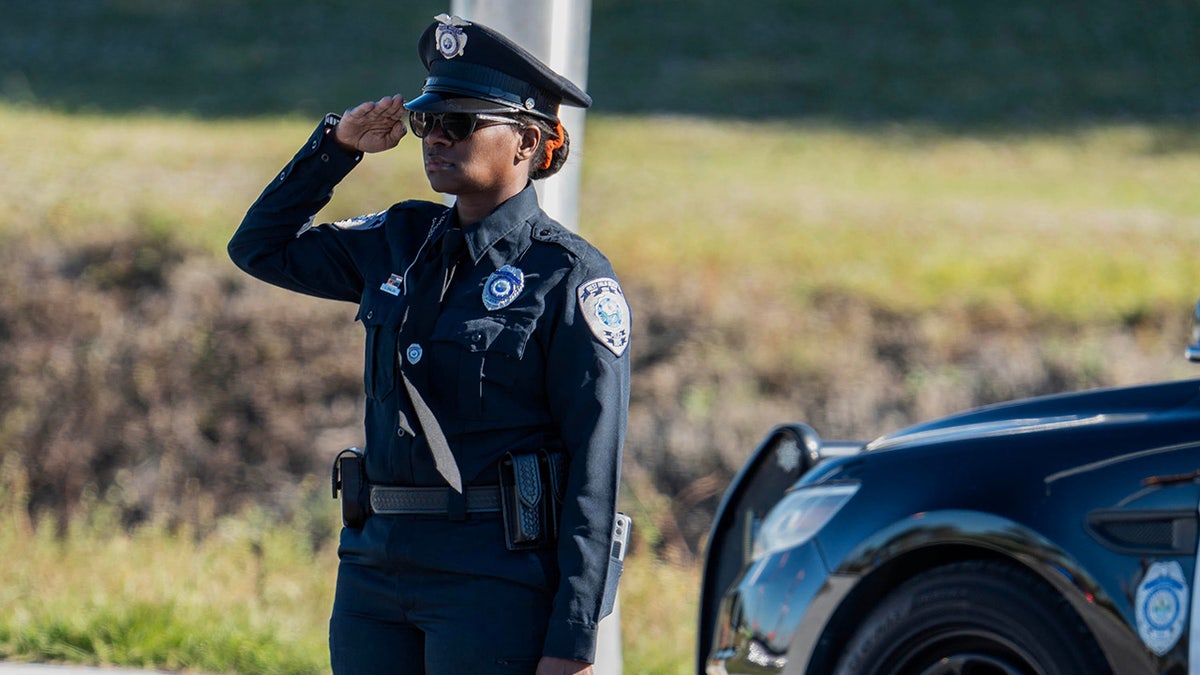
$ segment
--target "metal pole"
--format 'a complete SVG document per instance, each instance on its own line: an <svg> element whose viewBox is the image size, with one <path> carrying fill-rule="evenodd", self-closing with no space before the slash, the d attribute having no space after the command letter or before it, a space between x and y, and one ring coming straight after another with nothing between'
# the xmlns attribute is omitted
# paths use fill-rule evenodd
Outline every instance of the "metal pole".
<svg viewBox="0 0 1200 675"><path fill-rule="evenodd" d="M492 27L532 52L552 68L586 91L590 28L591 0L451 0L451 13ZM578 232L580 169L584 138L585 110L564 105L560 110L560 119L570 135L571 151L567 162L556 175L536 184L543 209L570 230ZM595 667L595 675L622 675L622 651L620 635L620 603L618 598L612 614L600 623Z"/></svg>
<svg viewBox="0 0 1200 675"><path fill-rule="evenodd" d="M553 69L566 77L586 91L591 7L591 0L452 0L451 13L468 20L475 20L498 30L537 56ZM568 160L559 173L538 183L537 188L543 209L570 230L578 232L579 208L580 158L583 154L585 110L564 105L560 111L560 119L570 135L571 151Z"/></svg>

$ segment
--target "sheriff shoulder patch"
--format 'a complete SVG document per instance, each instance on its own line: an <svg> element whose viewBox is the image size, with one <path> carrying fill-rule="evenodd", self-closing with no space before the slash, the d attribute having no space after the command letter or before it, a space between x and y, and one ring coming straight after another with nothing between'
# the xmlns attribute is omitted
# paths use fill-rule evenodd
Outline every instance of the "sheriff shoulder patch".
<svg viewBox="0 0 1200 675"><path fill-rule="evenodd" d="M631 318L629 308L624 295L617 281L611 278L598 278L580 284L577 289L577 296L580 310L588 326L596 338L617 356L621 356L628 348Z"/></svg>

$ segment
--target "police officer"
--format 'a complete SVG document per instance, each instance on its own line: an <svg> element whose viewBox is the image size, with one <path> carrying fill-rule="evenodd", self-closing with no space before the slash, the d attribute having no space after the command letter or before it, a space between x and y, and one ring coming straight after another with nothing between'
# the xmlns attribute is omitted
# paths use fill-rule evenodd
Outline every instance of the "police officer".
<svg viewBox="0 0 1200 675"><path fill-rule="evenodd" d="M359 499L341 534L338 577L329 635L333 672L340 674L591 673L598 621L610 611L620 567L609 557L629 393L629 309L609 261L585 240L563 228L541 210L531 181L557 172L569 152L569 136L557 118L560 104L588 107L589 96L501 34L480 24L440 14L419 39L418 52L429 73L420 96L407 102L397 94L328 117L252 206L227 247L236 265L261 280L305 294L356 303L365 332L366 441L361 490L342 475L343 507ZM333 189L365 156L395 147L409 131L421 139L425 170L433 190L456 196L453 207L410 199L376 214L315 226L315 214L329 201Z"/></svg>

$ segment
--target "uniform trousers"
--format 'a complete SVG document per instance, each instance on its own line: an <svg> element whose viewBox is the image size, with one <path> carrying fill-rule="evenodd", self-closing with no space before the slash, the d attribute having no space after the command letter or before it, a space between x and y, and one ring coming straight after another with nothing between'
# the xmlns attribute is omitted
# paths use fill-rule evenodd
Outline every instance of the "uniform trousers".
<svg viewBox="0 0 1200 675"><path fill-rule="evenodd" d="M541 656L556 580L553 551L508 551L504 546L502 522L498 514L471 514L466 521L450 521L444 516L370 516L361 530L343 529L339 550L339 568L329 634L333 675L533 675Z"/></svg>

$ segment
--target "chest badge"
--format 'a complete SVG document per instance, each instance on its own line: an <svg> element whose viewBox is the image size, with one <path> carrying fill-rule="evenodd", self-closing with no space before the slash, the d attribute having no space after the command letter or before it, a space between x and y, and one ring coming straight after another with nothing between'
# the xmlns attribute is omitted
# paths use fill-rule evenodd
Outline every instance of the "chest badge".
<svg viewBox="0 0 1200 675"><path fill-rule="evenodd" d="M510 265L505 265L488 277L482 293L482 300L485 307L490 311L502 309L512 303L524 288L524 276L522 270Z"/></svg>

